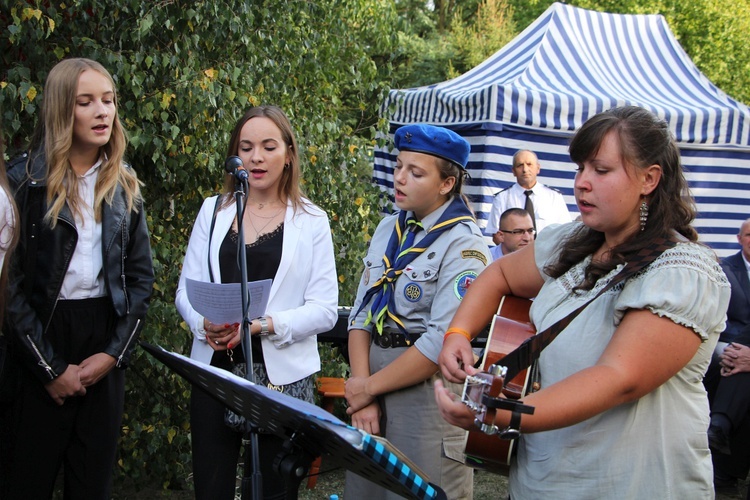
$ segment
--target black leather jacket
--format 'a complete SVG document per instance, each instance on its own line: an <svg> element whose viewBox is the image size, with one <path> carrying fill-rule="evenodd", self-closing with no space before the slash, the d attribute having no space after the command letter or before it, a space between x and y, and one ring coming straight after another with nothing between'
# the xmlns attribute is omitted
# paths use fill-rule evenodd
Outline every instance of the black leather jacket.
<svg viewBox="0 0 750 500"><path fill-rule="evenodd" d="M27 165L28 154L9 162L8 178L19 209L20 233L19 242L11 261L6 319L7 330L10 334L14 356L21 361L44 383L51 381L67 369L68 364L53 348L45 336L55 309L60 291L78 239L74 217L66 204L61 211L54 230L42 221L47 210L45 173L46 163L43 153L35 154ZM139 206L138 212L128 211L124 190L119 187L111 204L104 203L102 210L102 237L103 269L107 293L118 317L115 332L104 352L114 357L118 368L126 367L139 334L143 327L150 299L154 277L148 231L143 207Z"/></svg>

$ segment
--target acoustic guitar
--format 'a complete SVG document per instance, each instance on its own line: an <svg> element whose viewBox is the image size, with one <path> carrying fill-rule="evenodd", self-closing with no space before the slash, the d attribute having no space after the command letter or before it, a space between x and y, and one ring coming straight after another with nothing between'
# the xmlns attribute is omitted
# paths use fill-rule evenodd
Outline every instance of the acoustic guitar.
<svg viewBox="0 0 750 500"><path fill-rule="evenodd" d="M463 400L476 414L477 429L469 431L465 449L466 465L476 468L507 475L511 458L514 451L515 439L501 439L496 435L487 435L487 429L494 426L495 409L486 406L481 402L484 395L496 398L502 393L507 399L518 400L528 393L529 370L524 370L516 375L513 379L506 382L502 373L498 373L496 363L530 337L536 333L529 319L530 300L506 295L501 301L497 314L493 319L483 358L480 367L481 372L472 377L467 377L464 387Z"/></svg>

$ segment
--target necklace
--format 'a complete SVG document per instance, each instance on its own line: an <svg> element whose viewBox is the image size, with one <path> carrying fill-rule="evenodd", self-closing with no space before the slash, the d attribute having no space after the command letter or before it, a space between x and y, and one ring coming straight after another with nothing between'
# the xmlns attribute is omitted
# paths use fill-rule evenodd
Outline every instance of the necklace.
<svg viewBox="0 0 750 500"><path fill-rule="evenodd" d="M284 208L285 207L282 207L275 213L269 216L266 216L255 213L252 209L248 211L253 215L263 219L271 219L277 216Z"/></svg>
<svg viewBox="0 0 750 500"><path fill-rule="evenodd" d="M261 233L270 223L272 219L269 219L260 229L257 229L251 218L250 221L252 226L256 233L256 240Z"/></svg>
<svg viewBox="0 0 750 500"><path fill-rule="evenodd" d="M265 223L259 230L253 222L253 217L249 217L250 223L256 234L256 238L261 235L262 231L281 213L282 209L279 209L275 214L270 217L260 217L264 219L267 219ZM252 210L250 215L253 215Z"/></svg>
<svg viewBox="0 0 750 500"><path fill-rule="evenodd" d="M263 202L257 202L258 209L263 209L266 205L270 205L274 204L279 200L271 200L273 201ZM253 199L248 197L248 201L252 203L256 203Z"/></svg>

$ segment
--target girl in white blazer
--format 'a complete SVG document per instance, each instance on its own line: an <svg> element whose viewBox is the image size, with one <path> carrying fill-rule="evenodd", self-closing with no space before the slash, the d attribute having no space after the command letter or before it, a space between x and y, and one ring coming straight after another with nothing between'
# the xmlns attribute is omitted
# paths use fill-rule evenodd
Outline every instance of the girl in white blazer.
<svg viewBox="0 0 750 500"><path fill-rule="evenodd" d="M322 210L303 199L307 212L296 213L290 203L285 210L281 264L272 285L266 316L272 318L275 331L272 335L260 336L269 378L274 385L286 385L321 370L316 335L332 329L337 319L338 293L332 241L328 219ZM203 327L204 318L191 307L186 294L185 285L186 278L202 281L210 281L208 265L208 242L212 241L210 257L213 270L219 269L219 240L226 235L236 216L235 203L218 210L213 234L208 235L217 196L205 200L196 220L190 239L177 292L176 305L183 318L193 333L191 358L209 364L214 351L206 342L206 333ZM221 282L219 273L214 272L215 282Z"/></svg>
<svg viewBox="0 0 750 500"><path fill-rule="evenodd" d="M249 176L248 204L243 219L249 280L273 278L269 301L264 317L251 321L250 329L254 344L254 372L260 369L269 386L312 402L312 375L321 369L316 334L332 329L337 319L338 288L330 226L325 213L301 195L299 188L299 165L296 141L287 117L277 106L252 107L236 124L230 140L229 155L240 156ZM187 297L185 283L187 278L203 281L229 282L238 280L236 243L237 227L233 175L227 174L223 194L206 199L195 222L186 253L176 298L176 306L193 334L192 359L229 369L241 351L239 325L214 325L192 308ZM224 426L224 408L201 390L194 390L191 399L191 423L194 477L196 498L234 498L236 468L242 435ZM265 498L284 498L284 483L272 470L272 461L282 441L274 436L261 434L259 448Z"/></svg>

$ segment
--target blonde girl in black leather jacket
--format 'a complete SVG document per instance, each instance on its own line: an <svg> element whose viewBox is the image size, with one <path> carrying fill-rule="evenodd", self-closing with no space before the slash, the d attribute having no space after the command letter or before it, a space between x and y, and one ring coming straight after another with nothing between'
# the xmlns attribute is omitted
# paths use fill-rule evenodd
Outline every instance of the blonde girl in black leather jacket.
<svg viewBox="0 0 750 500"><path fill-rule="evenodd" d="M86 59L66 59L57 64L47 77L41 116L28 154L9 165L8 177L20 212L20 240L11 265L6 321L21 385L10 407L0 410L0 437L3 468L0 472L0 498L51 498L59 468L64 463L65 498L111 499L111 483L124 399L124 369L143 325L154 280L149 240L139 183L133 170L122 161L127 141L118 117L115 87L111 75L97 62Z"/></svg>

